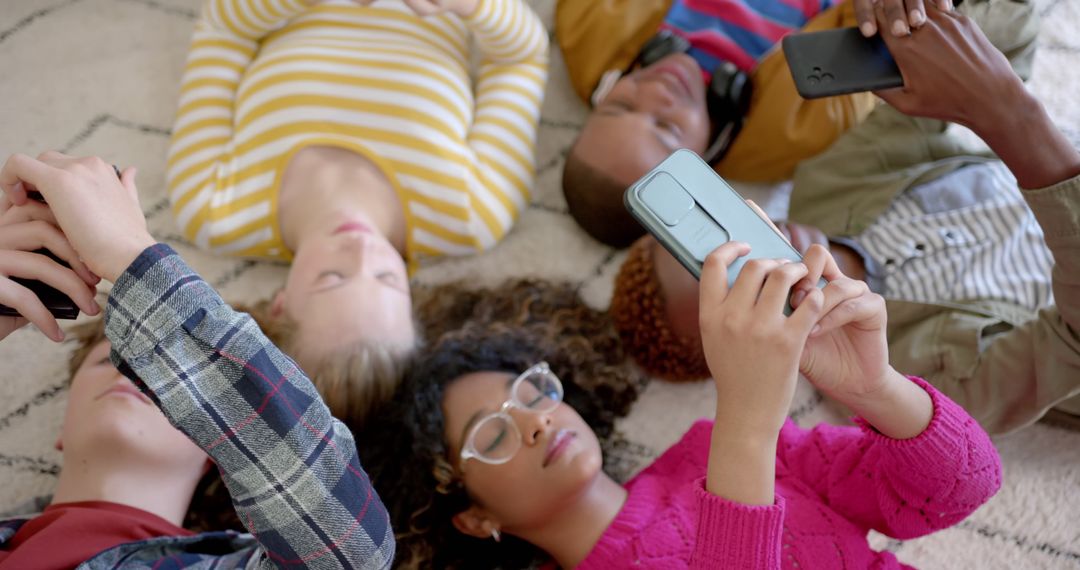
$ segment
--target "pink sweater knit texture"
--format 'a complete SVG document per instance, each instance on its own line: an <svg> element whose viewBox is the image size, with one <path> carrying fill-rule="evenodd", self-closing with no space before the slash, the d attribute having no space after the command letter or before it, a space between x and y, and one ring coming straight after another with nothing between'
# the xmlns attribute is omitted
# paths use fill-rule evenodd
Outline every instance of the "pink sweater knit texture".
<svg viewBox="0 0 1080 570"><path fill-rule="evenodd" d="M707 493L704 484L713 422L703 420L695 423L683 438L627 484L628 501L579 568L588 569L645 568L774 569L876 569L907 568L890 553L871 550L866 538L870 528L897 539L915 538L958 523L995 494L1001 483L1001 461L987 434L964 410L920 379L911 378L931 395L935 411L931 423L921 435L907 440L890 440L858 419L859 427L819 426L807 431L788 421L779 434L776 470L776 499L772 506L747 506Z"/></svg>

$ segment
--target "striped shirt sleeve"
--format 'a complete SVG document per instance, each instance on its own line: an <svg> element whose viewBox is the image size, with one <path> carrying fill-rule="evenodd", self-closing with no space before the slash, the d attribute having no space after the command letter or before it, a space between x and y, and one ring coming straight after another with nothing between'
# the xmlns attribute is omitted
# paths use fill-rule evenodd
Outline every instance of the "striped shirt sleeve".
<svg viewBox="0 0 1080 570"><path fill-rule="evenodd" d="M181 93L166 166L167 187L174 214L181 232L202 248L209 247L209 236L201 227L208 219L213 191L230 183L232 178L230 152L234 126L234 106L240 80L258 51L260 39L306 7L302 0L207 0L195 29L181 83Z"/></svg>
<svg viewBox="0 0 1080 570"><path fill-rule="evenodd" d="M146 249L116 282L106 312L106 334L112 344L112 361L160 406L169 421L209 454L219 469L241 520L259 542L261 567L385 568L391 565L395 547L388 515L359 462L355 441L349 429L333 418L312 384L292 361L271 344L248 315L233 311L170 247L160 244Z"/></svg>
<svg viewBox="0 0 1080 570"><path fill-rule="evenodd" d="M541 106L548 73L548 37L537 15L521 0L481 0L476 12L466 20L480 53L480 64L475 85L475 117L468 136L468 145L475 156L472 185L474 203L497 240L507 232L522 209L528 204L535 176L534 153Z"/></svg>

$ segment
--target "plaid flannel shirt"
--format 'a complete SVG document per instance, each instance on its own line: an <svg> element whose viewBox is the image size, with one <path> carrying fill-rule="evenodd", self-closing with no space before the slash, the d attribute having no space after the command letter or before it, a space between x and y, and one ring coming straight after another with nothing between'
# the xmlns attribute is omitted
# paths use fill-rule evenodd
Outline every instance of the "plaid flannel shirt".
<svg viewBox="0 0 1080 570"><path fill-rule="evenodd" d="M83 564L79 568L386 568L392 564L395 543L388 515L360 464L352 433L331 414L306 376L264 336L250 316L232 310L168 245L159 244L145 250L116 282L106 310L106 335L112 344L111 361L157 403L171 422L209 454L219 468L239 516L251 534L228 532L205 533L191 537L163 537L111 547ZM0 522L0 545L8 541L27 518Z"/></svg>

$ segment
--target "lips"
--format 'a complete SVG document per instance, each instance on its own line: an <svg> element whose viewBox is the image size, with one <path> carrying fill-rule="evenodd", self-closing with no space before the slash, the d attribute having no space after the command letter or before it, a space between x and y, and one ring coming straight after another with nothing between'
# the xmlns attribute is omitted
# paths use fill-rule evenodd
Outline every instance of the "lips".
<svg viewBox="0 0 1080 570"><path fill-rule="evenodd" d="M576 432L565 429L560 429L551 440L548 446L542 467L546 467L560 457L577 437Z"/></svg>
<svg viewBox="0 0 1080 570"><path fill-rule="evenodd" d="M134 397L146 404L153 405L153 402L144 394L137 389L129 382L119 382L108 389L95 398L95 401L113 394L126 395Z"/></svg>
<svg viewBox="0 0 1080 570"><path fill-rule="evenodd" d="M371 233L372 231L370 227L363 223L355 221L350 221L342 224L335 229L333 233L336 235L342 233L350 232Z"/></svg>
<svg viewBox="0 0 1080 570"><path fill-rule="evenodd" d="M674 62L666 62L658 66L656 70L657 74L669 77L673 79L679 90L684 97L689 97L691 93L690 79L685 69L681 66Z"/></svg>

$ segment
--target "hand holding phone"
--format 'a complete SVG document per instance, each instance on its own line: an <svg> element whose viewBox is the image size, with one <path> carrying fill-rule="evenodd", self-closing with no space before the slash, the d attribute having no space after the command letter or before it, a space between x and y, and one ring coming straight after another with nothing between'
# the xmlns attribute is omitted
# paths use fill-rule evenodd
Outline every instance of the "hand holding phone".
<svg viewBox="0 0 1080 570"><path fill-rule="evenodd" d="M25 206L11 207L5 201L0 218L0 339L31 321L53 340L61 340L64 336L55 319L75 319L81 309L89 314L96 314L101 311L94 298L96 283L101 280L93 275L80 260L67 239L56 227L47 206L38 201L28 202Z"/></svg>
<svg viewBox="0 0 1080 570"><path fill-rule="evenodd" d="M752 246L749 255L736 259L726 272L731 287L744 264L750 259L785 259L801 262L802 256L795 249L702 159L689 150L678 150L628 189L624 196L625 205L630 212L691 274L700 279L703 264L707 256L719 246L730 241L742 241ZM788 305L784 312L790 314L792 308Z"/></svg>
<svg viewBox="0 0 1080 570"><path fill-rule="evenodd" d="M887 46L879 34L867 38L855 27L791 34L782 39L782 48L798 92L805 100L865 91L876 91L904 86L903 77Z"/></svg>
<svg viewBox="0 0 1080 570"><path fill-rule="evenodd" d="M86 265L94 274L114 282L144 250L156 243L147 228L144 214L139 205L134 168L127 168L117 177L118 169L97 157L74 157L51 151L34 158L19 154L11 155L0 169L0 187L13 204L21 206L28 202L26 189L35 189L45 197L58 225Z"/></svg>

